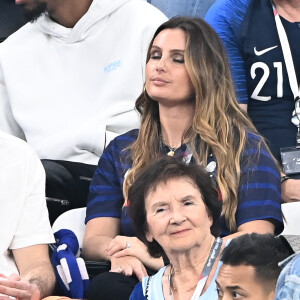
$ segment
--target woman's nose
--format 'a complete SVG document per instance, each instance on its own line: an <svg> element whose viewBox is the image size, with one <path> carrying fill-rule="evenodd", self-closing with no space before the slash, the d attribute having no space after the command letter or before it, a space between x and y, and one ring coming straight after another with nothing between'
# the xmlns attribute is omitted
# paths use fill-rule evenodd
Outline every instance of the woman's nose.
<svg viewBox="0 0 300 300"><path fill-rule="evenodd" d="M156 66L156 71L161 72L165 71L166 69L166 64L164 59L163 58L159 60Z"/></svg>
<svg viewBox="0 0 300 300"><path fill-rule="evenodd" d="M173 209L171 214L170 223L176 224L181 223L187 220L186 216L182 213L182 209L178 208L177 209Z"/></svg>

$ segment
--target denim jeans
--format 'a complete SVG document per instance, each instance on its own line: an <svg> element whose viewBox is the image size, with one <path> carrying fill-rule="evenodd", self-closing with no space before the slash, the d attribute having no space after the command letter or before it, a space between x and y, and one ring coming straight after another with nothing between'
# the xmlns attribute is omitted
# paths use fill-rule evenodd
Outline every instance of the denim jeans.
<svg viewBox="0 0 300 300"><path fill-rule="evenodd" d="M300 253L293 255L286 259L282 264L284 267L279 276L276 289L276 296L275 300L300 300Z"/></svg>
<svg viewBox="0 0 300 300"><path fill-rule="evenodd" d="M163 12L168 18L171 18L175 16L182 16L199 17L203 18L210 7L215 1L216 0L148 0L146 1L150 3L153 5Z"/></svg>

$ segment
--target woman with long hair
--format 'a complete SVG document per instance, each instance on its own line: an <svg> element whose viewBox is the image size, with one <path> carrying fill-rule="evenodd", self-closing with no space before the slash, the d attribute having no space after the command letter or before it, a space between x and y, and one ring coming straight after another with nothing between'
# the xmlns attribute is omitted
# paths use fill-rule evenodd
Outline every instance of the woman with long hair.
<svg viewBox="0 0 300 300"><path fill-rule="evenodd" d="M128 212L128 189L144 168L159 157L165 155L180 157L187 163L195 163L204 166L216 180L220 199L223 203L221 220L221 236L232 236L250 232L267 233L280 233L283 227L280 203L280 174L276 163L267 146L237 102L227 57L221 41L213 29L202 19L178 17L166 22L158 28L150 44L147 59L145 88L136 102L136 108L141 116L141 125L139 130L133 130L114 139L106 149L99 161L98 167L91 184L87 208L86 227L83 249L86 258L90 259L111 261L111 272L129 275L135 274L140 280L146 273L146 268L157 270L162 266L162 259L155 259L150 256L144 244L136 238Z"/></svg>

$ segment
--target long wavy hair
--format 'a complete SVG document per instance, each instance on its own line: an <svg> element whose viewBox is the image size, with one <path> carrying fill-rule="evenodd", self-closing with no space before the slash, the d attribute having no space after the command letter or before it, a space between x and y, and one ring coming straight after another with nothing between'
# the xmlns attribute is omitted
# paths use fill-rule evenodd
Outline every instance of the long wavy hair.
<svg viewBox="0 0 300 300"><path fill-rule="evenodd" d="M223 212L227 225L231 231L236 231L236 222L235 218L238 202L238 195L241 173L240 161L245 145L248 132L257 133L255 128L245 112L241 109L237 101L227 55L220 39L215 31L202 19L182 17L176 17L162 24L156 31L148 49L147 62L150 58L150 51L155 37L162 31L166 29L182 29L186 35L185 58L185 65L194 89L194 103L195 111L192 122L183 135L182 142L189 142L191 146L193 155L197 163L206 166L208 157L212 152L217 160L218 168L217 180L223 201ZM150 98L145 88L143 92L138 98L135 106L141 117L141 126L137 140L129 147L133 165L124 182L124 198L128 198L128 189L139 172L159 156L160 130L159 108L158 103Z"/></svg>

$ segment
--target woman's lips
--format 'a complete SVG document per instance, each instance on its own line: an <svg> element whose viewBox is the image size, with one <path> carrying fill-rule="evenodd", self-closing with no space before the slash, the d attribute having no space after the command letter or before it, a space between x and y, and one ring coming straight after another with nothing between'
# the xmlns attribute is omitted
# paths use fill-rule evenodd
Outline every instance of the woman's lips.
<svg viewBox="0 0 300 300"><path fill-rule="evenodd" d="M150 80L152 81L154 85L161 86L163 86L169 83L168 81L161 78L156 78L156 77Z"/></svg>
<svg viewBox="0 0 300 300"><path fill-rule="evenodd" d="M179 230L171 233L171 235L178 235L176 236L180 235L183 235L189 231L191 230L189 229L182 229L184 230Z"/></svg>

